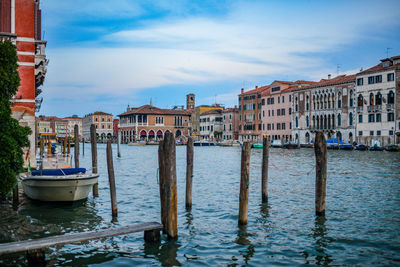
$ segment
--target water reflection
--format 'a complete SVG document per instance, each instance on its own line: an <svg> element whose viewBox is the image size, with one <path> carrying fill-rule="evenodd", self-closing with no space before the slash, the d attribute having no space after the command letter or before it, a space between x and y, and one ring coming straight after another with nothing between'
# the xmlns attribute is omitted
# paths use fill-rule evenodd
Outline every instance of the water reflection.
<svg viewBox="0 0 400 267"><path fill-rule="evenodd" d="M189 234L189 240L193 240L195 238L196 234L196 230L193 224L193 218L194 218L192 213L190 212L186 212L185 216L186 220L184 224L185 225L185 229L187 229Z"/></svg>
<svg viewBox="0 0 400 267"><path fill-rule="evenodd" d="M332 241L327 235L327 229L325 225L325 224L327 220L325 216L316 216L314 224L314 228L312 228L312 234L313 238L315 241L314 248L315 246L316 255L315 260L316 258L316 263L317 265L321 265L328 266L333 260L331 256L327 253L327 249L329 245Z"/></svg>
<svg viewBox="0 0 400 267"><path fill-rule="evenodd" d="M244 250L239 250L240 254L242 255L245 262L247 264L254 255L255 251L255 247L254 246L248 238L249 237L253 235L247 232L247 225L239 225L238 228L237 239L236 237L235 243L241 245L245 245L248 247Z"/></svg>

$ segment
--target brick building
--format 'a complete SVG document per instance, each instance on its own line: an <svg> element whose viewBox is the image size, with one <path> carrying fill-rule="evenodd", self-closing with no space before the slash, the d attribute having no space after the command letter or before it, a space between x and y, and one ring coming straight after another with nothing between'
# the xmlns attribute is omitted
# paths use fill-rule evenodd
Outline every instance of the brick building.
<svg viewBox="0 0 400 267"><path fill-rule="evenodd" d="M222 111L223 118L222 123L223 123L223 127L222 131L223 131L222 135L222 139L225 140L238 140L239 134L239 110L236 106L233 108L229 108Z"/></svg>
<svg viewBox="0 0 400 267"><path fill-rule="evenodd" d="M0 0L0 41L3 42L8 40L16 45L19 65L18 71L21 79L18 91L12 100L12 116L17 119L21 125L28 126L32 129L32 133L29 137L30 143L30 163L32 167L36 168L35 150L36 152L35 141L35 133L36 129L35 117L35 113L40 107L41 99L37 98L41 91L39 87L43 84L46 72L47 61L45 55L45 50L46 42L41 39L41 11L39 7L39 0ZM25 167L29 164L25 161Z"/></svg>
<svg viewBox="0 0 400 267"><path fill-rule="evenodd" d="M181 109L163 109L155 107L151 105L145 105L138 107L128 107L126 112L118 115L120 117L119 130L121 133L121 140L125 143L133 142L139 140L144 140L163 139L165 132L170 132L174 134L177 139L185 139L190 135L191 123L190 119L193 111L191 109L187 110Z"/></svg>
<svg viewBox="0 0 400 267"><path fill-rule="evenodd" d="M90 130L91 124L94 124L96 128L96 135L97 139L103 141L107 139L111 139L113 136L113 115L111 114L99 111L96 111L96 112L85 115L83 119L82 120L82 137L86 140L90 140Z"/></svg>

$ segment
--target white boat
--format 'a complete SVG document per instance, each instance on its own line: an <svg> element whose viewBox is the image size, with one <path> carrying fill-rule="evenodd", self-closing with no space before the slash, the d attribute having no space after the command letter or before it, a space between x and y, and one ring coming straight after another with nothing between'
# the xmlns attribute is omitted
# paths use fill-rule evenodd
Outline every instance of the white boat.
<svg viewBox="0 0 400 267"><path fill-rule="evenodd" d="M29 198L42 201L63 202L70 202L85 199L87 198L94 184L98 182L99 174L88 174L81 172L72 174L58 175L45 175L47 170L42 170L43 175L26 174L21 176L21 181L24 192ZM65 170L74 170L74 168L69 169L57 169L65 172ZM40 172L41 170L36 171Z"/></svg>
<svg viewBox="0 0 400 267"><path fill-rule="evenodd" d="M218 144L221 146L241 146L241 144L239 140L225 140L221 142Z"/></svg>
<svg viewBox="0 0 400 267"><path fill-rule="evenodd" d="M31 199L43 201L64 202L68 202L80 200L87 198L90 191L94 184L98 182L99 174L87 174L85 168L70 168L71 164L71 156L69 155L55 154L57 155L47 155L39 160L39 165L41 169L33 171L30 173L24 174L20 177L22 186L25 193Z"/></svg>
<svg viewBox="0 0 400 267"><path fill-rule="evenodd" d="M128 146L142 146L146 145L146 141L140 140L140 141L129 143L128 142Z"/></svg>

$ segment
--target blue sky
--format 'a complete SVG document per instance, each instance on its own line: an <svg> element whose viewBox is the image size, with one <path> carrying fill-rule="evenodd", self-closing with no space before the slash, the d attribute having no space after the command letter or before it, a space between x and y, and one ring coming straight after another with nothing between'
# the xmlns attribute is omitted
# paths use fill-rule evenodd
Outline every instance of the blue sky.
<svg viewBox="0 0 400 267"><path fill-rule="evenodd" d="M99 110L117 115L123 112L127 106L139 106L148 103L152 96L153 105L163 108L170 108L175 105L184 105L188 93L196 93L196 105L220 103L228 107L237 104L237 97L241 88L252 89L256 85L266 85L275 80L320 80L330 74L351 74L374 65L384 58L389 47L389 56L400 55L400 1L395 0L373 1L296 1L180 1L158 0L151 1L107 0L73 0L65 1L41 0L43 37L48 41L46 51L49 63L42 95L44 99L39 115L54 115L62 117L76 114L80 116Z"/></svg>

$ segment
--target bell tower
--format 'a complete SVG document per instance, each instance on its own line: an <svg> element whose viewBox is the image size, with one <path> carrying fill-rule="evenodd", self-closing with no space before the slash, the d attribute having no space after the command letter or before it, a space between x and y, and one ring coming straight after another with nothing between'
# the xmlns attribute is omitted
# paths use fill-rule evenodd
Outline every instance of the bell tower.
<svg viewBox="0 0 400 267"><path fill-rule="evenodd" d="M187 97L186 105L186 109L194 109L195 107L195 95L193 94L188 94Z"/></svg>

